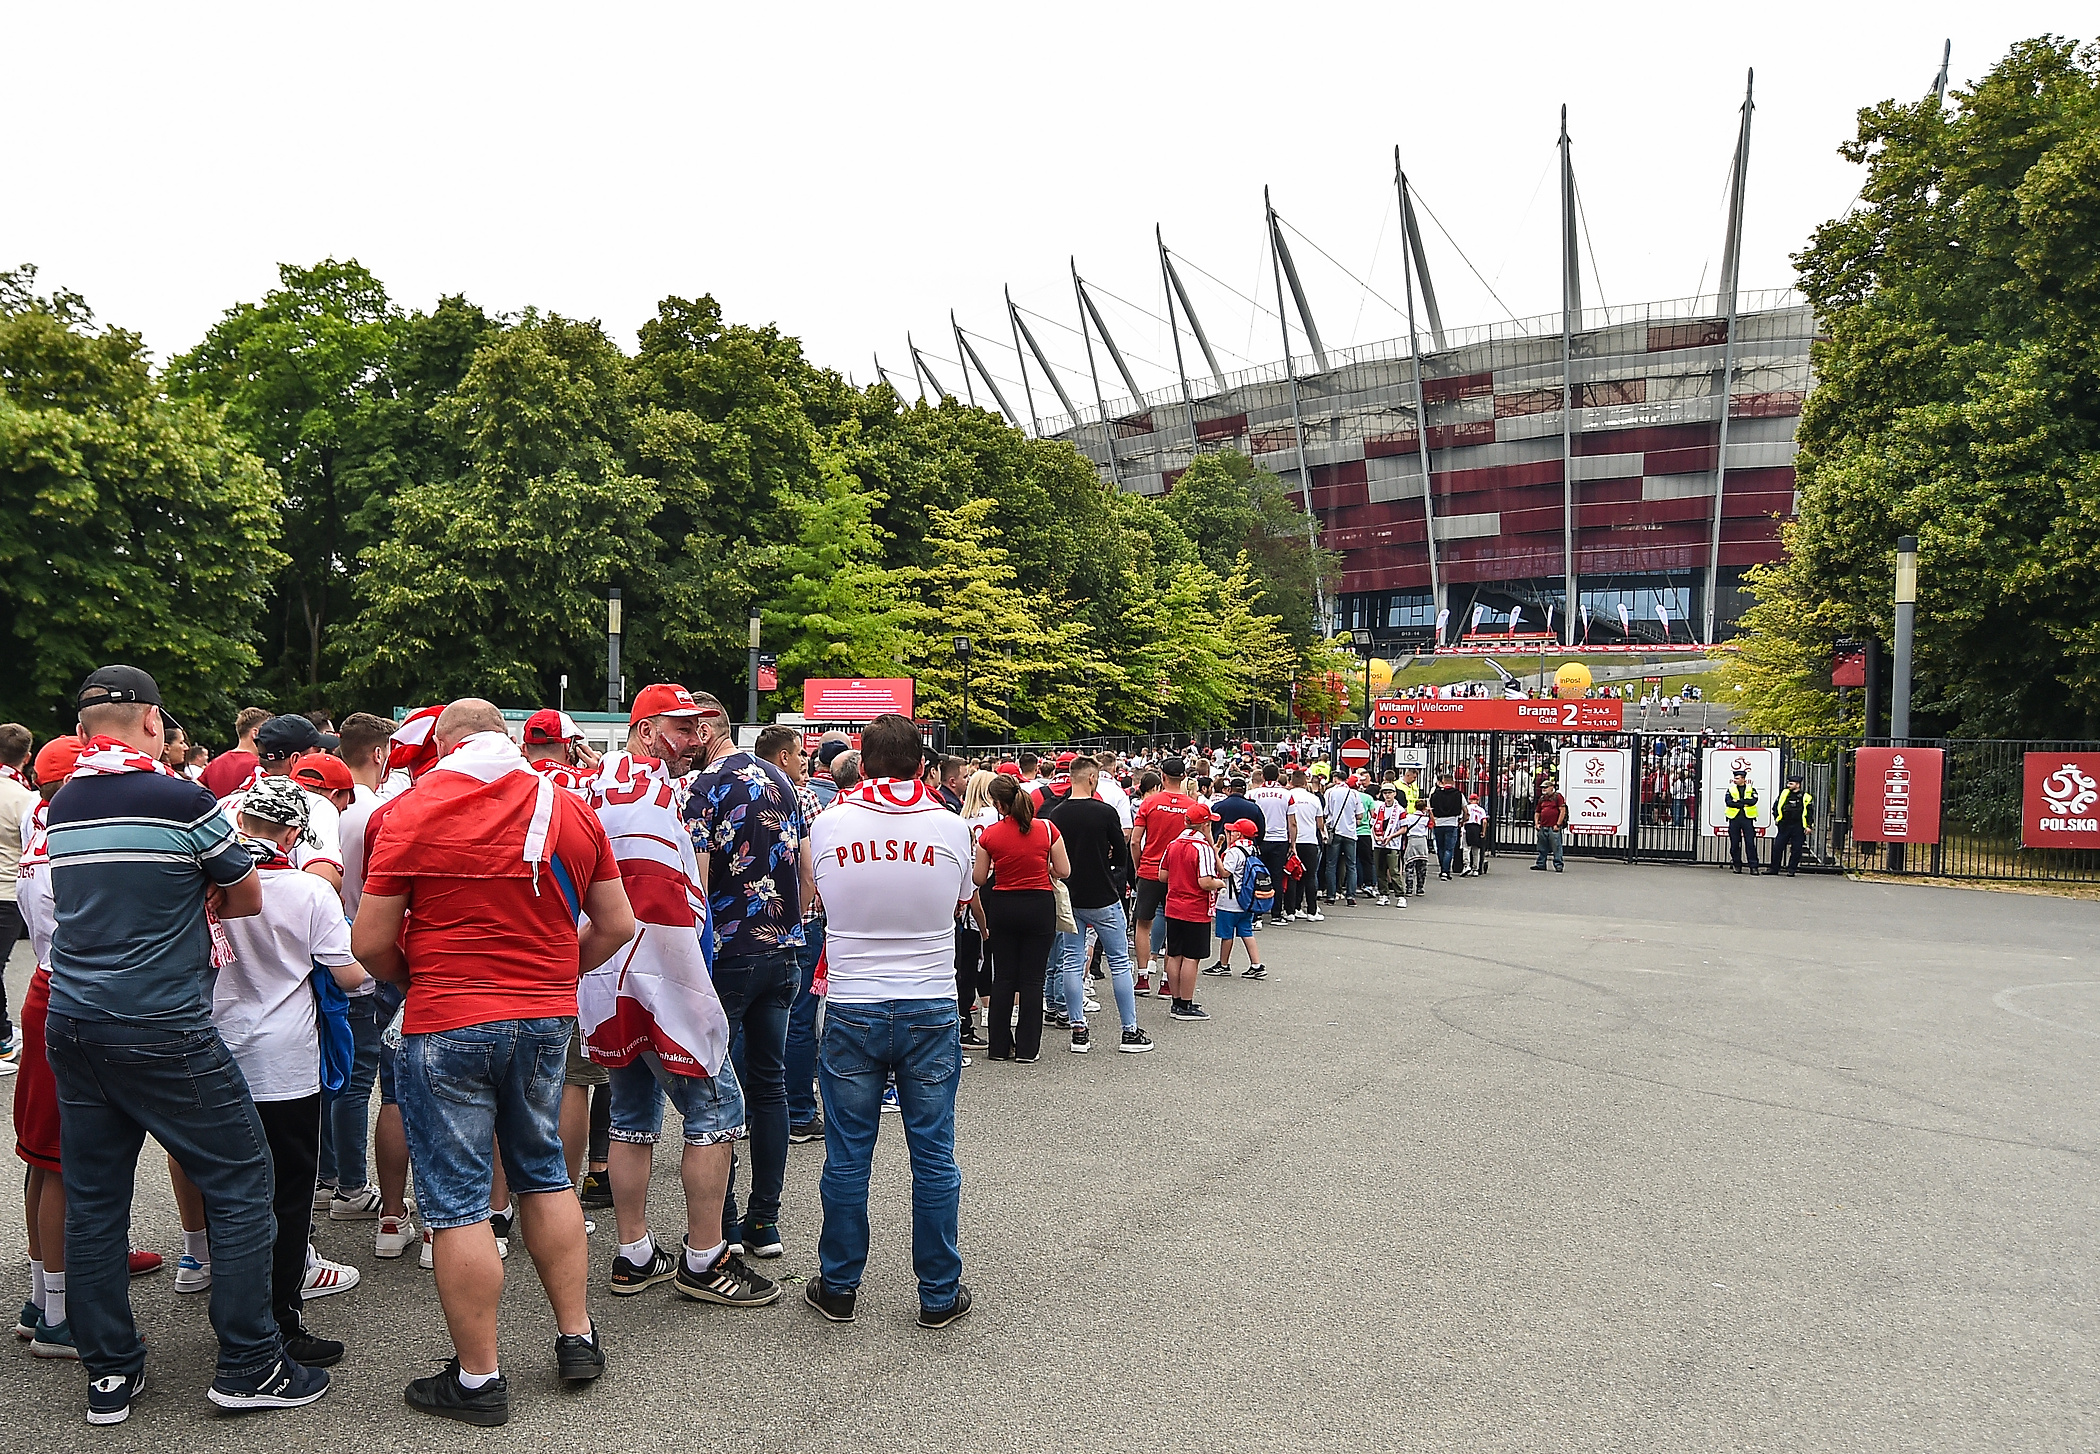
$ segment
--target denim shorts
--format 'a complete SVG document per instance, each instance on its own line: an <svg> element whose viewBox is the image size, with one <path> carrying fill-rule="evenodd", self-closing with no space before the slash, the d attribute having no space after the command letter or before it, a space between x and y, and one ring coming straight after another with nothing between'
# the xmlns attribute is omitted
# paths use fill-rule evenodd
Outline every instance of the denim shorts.
<svg viewBox="0 0 2100 1454"><path fill-rule="evenodd" d="M1231 910L1221 908L1215 911L1215 935L1221 943L1234 938L1249 939L1254 938L1253 915L1251 911Z"/></svg>
<svg viewBox="0 0 2100 1454"><path fill-rule="evenodd" d="M610 1068L611 1118L610 1139L633 1144L654 1145L659 1139L663 1118L663 1102L667 1095L682 1117L684 1143L693 1147L729 1143L744 1137L746 1120L743 1094L732 1061L726 1058L715 1077L678 1075L664 1070L654 1053L644 1052L626 1066Z"/></svg>
<svg viewBox="0 0 2100 1454"><path fill-rule="evenodd" d="M529 1196L571 1188L558 1128L567 1046L576 1022L570 1017L543 1017L505 1021L406 1036L395 1069L396 1087L415 1178L417 1203L424 1224L435 1231L471 1225L488 1218L492 1179L491 1144L498 1145L511 1192Z"/></svg>

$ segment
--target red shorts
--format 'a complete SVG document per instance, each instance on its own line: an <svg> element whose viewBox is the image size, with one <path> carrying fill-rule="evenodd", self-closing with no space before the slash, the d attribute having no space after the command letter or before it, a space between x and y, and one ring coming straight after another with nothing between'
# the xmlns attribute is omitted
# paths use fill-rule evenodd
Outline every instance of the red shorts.
<svg viewBox="0 0 2100 1454"><path fill-rule="evenodd" d="M30 1167L60 1172L60 1119L56 1085L45 1051L45 1026L48 1015L50 974L41 966L34 971L18 1017L19 1058L14 1090L13 1118L17 1134L17 1156Z"/></svg>

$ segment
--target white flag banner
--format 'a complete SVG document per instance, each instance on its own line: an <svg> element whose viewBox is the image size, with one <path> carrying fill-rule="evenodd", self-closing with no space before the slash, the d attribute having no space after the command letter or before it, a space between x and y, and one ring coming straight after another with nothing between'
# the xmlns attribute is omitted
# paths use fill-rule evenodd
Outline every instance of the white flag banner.
<svg viewBox="0 0 2100 1454"><path fill-rule="evenodd" d="M1483 603L1475 605L1473 613L1472 630L1477 633L1489 608Z"/></svg>
<svg viewBox="0 0 2100 1454"><path fill-rule="evenodd" d="M1522 612L1521 607L1515 607L1512 611L1508 633L1511 637L1516 635L1522 619Z"/></svg>
<svg viewBox="0 0 2100 1454"><path fill-rule="evenodd" d="M1584 602L1581 607L1583 643L1587 645L1590 626L1591 612L1589 603Z"/></svg>
<svg viewBox="0 0 2100 1454"><path fill-rule="evenodd" d="M1546 609L1545 621L1543 629L1550 634L1553 629L1553 624L1554 607L1550 602Z"/></svg>
<svg viewBox="0 0 2100 1454"><path fill-rule="evenodd" d="M1446 629L1450 615L1448 608L1439 610L1436 620L1436 641L1440 646Z"/></svg>
<svg viewBox="0 0 2100 1454"><path fill-rule="evenodd" d="M1625 603L1621 602L1617 606L1617 610L1622 626L1622 632L1627 638L1631 636L1629 611Z"/></svg>
<svg viewBox="0 0 2100 1454"><path fill-rule="evenodd" d="M1662 626L1666 639L1670 637L1670 618L1666 606L1659 596L1656 603L1656 615Z"/></svg>

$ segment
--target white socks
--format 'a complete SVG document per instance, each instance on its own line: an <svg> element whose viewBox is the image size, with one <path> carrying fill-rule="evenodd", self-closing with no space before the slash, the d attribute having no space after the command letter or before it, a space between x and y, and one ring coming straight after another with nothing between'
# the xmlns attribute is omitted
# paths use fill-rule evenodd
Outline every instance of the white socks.
<svg viewBox="0 0 2100 1454"><path fill-rule="evenodd" d="M653 1233L645 1229L644 1236L634 1243L621 1244L618 1249L618 1256L634 1265L648 1267L654 1255Z"/></svg>
<svg viewBox="0 0 2100 1454"><path fill-rule="evenodd" d="M31 1279L31 1300L38 1308L42 1307L46 1274L44 1263L39 1259L30 1259L29 1264Z"/></svg>
<svg viewBox="0 0 2100 1454"><path fill-rule="evenodd" d="M48 1272L44 1274L45 1293L44 1298L44 1321L47 1326L55 1327L66 1322L67 1318L65 1283L67 1275L63 1272Z"/></svg>
<svg viewBox="0 0 2100 1454"><path fill-rule="evenodd" d="M704 1253L692 1247L688 1241L684 1249L684 1255L688 1270L696 1274L705 1273L722 1256L728 1245L726 1239Z"/></svg>
<svg viewBox="0 0 2100 1454"><path fill-rule="evenodd" d="M477 1390L500 1377L500 1369L484 1374L469 1373L461 1367L457 1375L458 1382L463 1389L470 1391Z"/></svg>
<svg viewBox="0 0 2100 1454"><path fill-rule="evenodd" d="M199 1230L195 1231L183 1230L184 1255L195 1259L201 1263L209 1263L210 1257L208 1230Z"/></svg>

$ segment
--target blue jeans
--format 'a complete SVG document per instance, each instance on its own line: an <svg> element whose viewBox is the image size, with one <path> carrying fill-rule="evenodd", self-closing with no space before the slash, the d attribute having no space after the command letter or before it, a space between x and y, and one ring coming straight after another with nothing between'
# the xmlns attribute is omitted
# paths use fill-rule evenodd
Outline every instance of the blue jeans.
<svg viewBox="0 0 2100 1454"><path fill-rule="evenodd" d="M1340 896L1354 898L1356 890L1355 838L1338 836L1329 838L1324 848L1320 874L1321 888L1329 898Z"/></svg>
<svg viewBox="0 0 2100 1454"><path fill-rule="evenodd" d="M536 1017L406 1035L396 1065L396 1087L415 1180L418 1211L425 1226L436 1231L475 1224L489 1217L492 1185L491 1145L498 1144L511 1194L528 1195L567 1190L571 1185L558 1129L568 1045L576 1023L571 1017Z"/></svg>
<svg viewBox="0 0 2100 1454"><path fill-rule="evenodd" d="M65 1191L69 1320L89 1377L137 1374L146 1362L130 1306L128 1266L134 1176L145 1136L150 1134L176 1159L199 1189L206 1205L213 1273L208 1312L219 1342L217 1373L232 1379L254 1378L273 1368L283 1348L271 1306L272 1258L277 1233L271 1164L264 1131L242 1074L214 1028L184 1031L74 1018L53 1012L46 1023L45 1045L61 1108L61 1159Z"/></svg>
<svg viewBox="0 0 2100 1454"><path fill-rule="evenodd" d="M350 997L348 1015L354 1042L354 1061L344 1091L332 1102L323 1105L317 1179L349 1192L368 1184L367 1157L371 1095L378 1071L383 1033L402 1003L403 995L398 987L382 982L372 994Z"/></svg>
<svg viewBox="0 0 2100 1454"><path fill-rule="evenodd" d="M730 1028L732 1061L744 1092L752 1183L743 1220L737 1215L736 1168L732 1161L724 1209L725 1228L733 1241L743 1221L777 1224L787 1155L789 1121L786 1090L785 1050L791 1009L799 979L796 948L788 947L750 956L717 959L713 973L715 987Z"/></svg>
<svg viewBox="0 0 2100 1454"><path fill-rule="evenodd" d="M1463 865L1457 862L1460 854L1461 828L1459 824L1434 825L1432 830L1437 850L1441 873L1448 875L1454 871L1454 867Z"/></svg>
<svg viewBox="0 0 2100 1454"><path fill-rule="evenodd" d="M1073 908L1074 917L1081 929L1071 933L1059 932L1056 950L1061 973L1066 1014L1075 1023L1083 1023L1086 986L1085 929L1094 928L1108 963L1122 1029L1129 1030L1137 1027L1132 963L1126 922L1120 902L1094 908Z"/></svg>
<svg viewBox="0 0 2100 1454"><path fill-rule="evenodd" d="M819 1058L819 1081L827 1124L826 1157L819 1184L824 1217L819 1246L821 1280L828 1291L856 1291L863 1276L869 1241L867 1202L870 1168L880 1123L884 1087L893 1074L912 1168L913 1257L922 1308L945 1309L953 1305L962 1268L957 1242L960 1172L954 1157L954 1108L960 1073L959 1017L953 999L828 1004Z"/></svg>
<svg viewBox="0 0 2100 1454"><path fill-rule="evenodd" d="M784 1054L788 1119L791 1126L808 1124L817 1118L818 1109L815 1085L816 1063L816 1027L823 999L813 993L814 971L825 944L825 925L821 917L804 924L806 944L797 954L799 977L795 998L790 1008Z"/></svg>
<svg viewBox="0 0 2100 1454"><path fill-rule="evenodd" d="M1538 840L1538 854L1534 867L1542 867L1546 865L1549 852L1556 866L1563 864L1563 849L1564 831L1559 828L1538 828L1537 832Z"/></svg>

